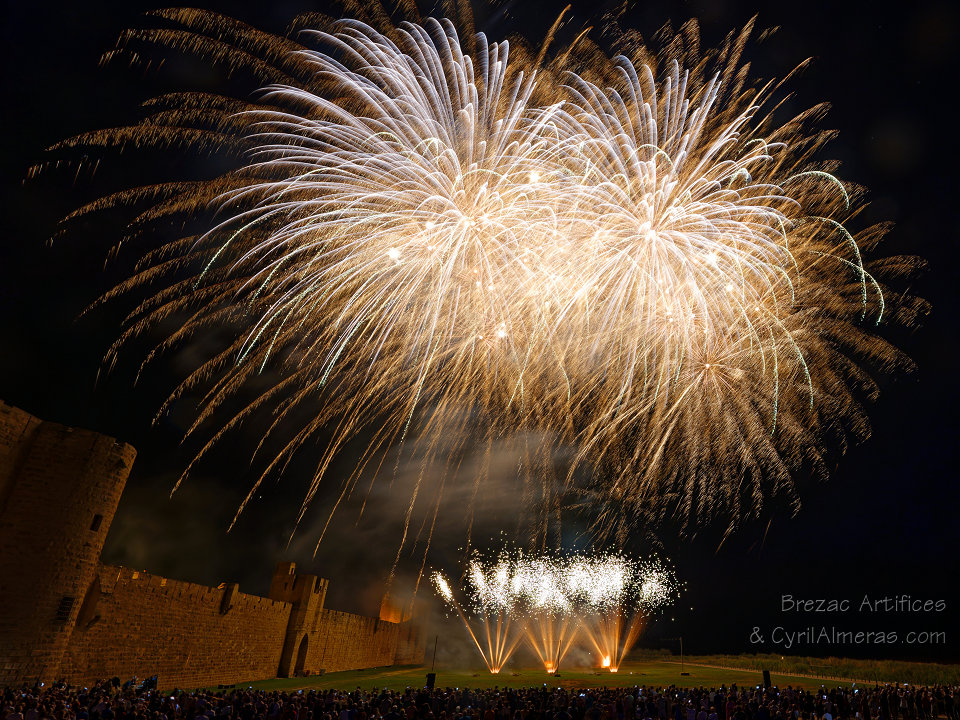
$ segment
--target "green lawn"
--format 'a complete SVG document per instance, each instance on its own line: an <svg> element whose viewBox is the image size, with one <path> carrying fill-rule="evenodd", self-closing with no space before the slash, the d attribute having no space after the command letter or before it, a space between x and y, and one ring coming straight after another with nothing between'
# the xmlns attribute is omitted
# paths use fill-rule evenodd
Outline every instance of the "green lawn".
<svg viewBox="0 0 960 720"><path fill-rule="evenodd" d="M755 685L762 682L762 673L756 672L686 665L684 669L690 675L681 675L679 663L657 661L624 663L618 673L600 672L593 670L561 670L560 677L554 677L540 670L505 671L498 675L492 675L485 670L467 671L436 667L437 686L488 688L496 686L526 687L544 684L581 688L598 686L619 687L638 685L718 686L722 684ZM237 684L262 689L280 689L287 690L332 688L350 690L358 687L366 689L379 688L400 689L423 686L428 668L417 666L413 667L394 667L334 673L304 678L282 678ZM830 686L842 685L846 683L785 675L774 674L771 679L775 685L814 688L824 683Z"/></svg>
<svg viewBox="0 0 960 720"><path fill-rule="evenodd" d="M765 668L774 673L833 678L858 678L864 681L895 682L925 685L960 685L960 664L901 661L902 660L862 659L839 657L817 657L768 654L732 655L686 656L690 663L732 668L760 670Z"/></svg>

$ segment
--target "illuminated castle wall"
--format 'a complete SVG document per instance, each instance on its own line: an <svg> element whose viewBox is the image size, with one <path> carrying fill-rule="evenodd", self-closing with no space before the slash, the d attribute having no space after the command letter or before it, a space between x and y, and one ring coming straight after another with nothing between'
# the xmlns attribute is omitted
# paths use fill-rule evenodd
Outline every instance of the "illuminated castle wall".
<svg viewBox="0 0 960 720"><path fill-rule="evenodd" d="M132 447L96 433L45 422L0 401L0 686L64 679L76 685L106 678L159 675L161 688L190 687L293 675L423 662L424 643L414 624L401 620L387 601L376 619L324 608L328 580L312 575L296 574L294 563L279 563L267 598L241 593L236 584L206 587L100 563L100 553L136 453Z"/></svg>

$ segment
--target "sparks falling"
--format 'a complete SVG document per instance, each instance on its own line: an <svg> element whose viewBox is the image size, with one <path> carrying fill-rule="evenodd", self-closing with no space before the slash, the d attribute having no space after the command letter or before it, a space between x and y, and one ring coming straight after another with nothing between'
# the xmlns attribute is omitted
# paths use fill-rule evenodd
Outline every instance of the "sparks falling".
<svg viewBox="0 0 960 720"><path fill-rule="evenodd" d="M849 229L864 206L861 191L836 176L836 163L814 159L831 135L815 128L824 108L813 108L780 126L773 119L780 85L751 82L741 57L752 28L734 33L719 50L700 53L696 24L689 23L658 51L627 32L608 59L584 33L567 47L527 47L460 32L450 20L421 19L412 2L402 5L412 22L393 27L377 12L298 33L295 40L270 36L218 15L189 10L162 10L165 30L130 30L119 47L164 44L221 60L262 80L263 90L252 102L190 92L163 96L150 104L156 113L139 125L83 135L60 146L85 150L131 144L221 151L242 158L237 169L209 181L164 183L121 192L75 212L75 216L126 203L143 209L130 235L208 218L204 231L143 252L134 275L109 295L145 291L109 359L130 339L155 327L176 326L157 353L206 337L212 327L231 335L224 346L194 369L160 412L205 387L192 433L221 422L197 460L237 427L264 414L270 418L259 452L277 435L287 434L248 496L319 436L328 437L299 514L321 492L335 457L360 433L371 439L335 497L334 509L392 447L413 441L442 466L471 442L486 445L534 431L548 438L530 474L549 464L549 446L572 448L576 458L553 492L559 495L579 467L592 469L598 536L623 534L634 518L678 518L685 525L723 516L731 529L777 496L798 508L797 474L826 474L825 456L870 432L861 402L878 394L874 377L910 363L877 333L881 321L910 325L924 309L922 301L886 289L882 279L909 275L922 263L909 257L866 261L887 228ZM255 386L255 399L224 420L226 409ZM465 430L471 417L483 429L479 437ZM453 438L436 458L437 437ZM405 517L423 499L417 487Z"/></svg>

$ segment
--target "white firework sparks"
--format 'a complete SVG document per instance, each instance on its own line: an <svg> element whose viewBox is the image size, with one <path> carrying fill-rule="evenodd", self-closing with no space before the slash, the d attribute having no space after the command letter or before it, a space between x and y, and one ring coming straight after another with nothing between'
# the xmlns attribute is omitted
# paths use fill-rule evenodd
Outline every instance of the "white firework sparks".
<svg viewBox="0 0 960 720"><path fill-rule="evenodd" d="M454 598L452 590L448 582L444 576L439 573L435 573L433 576L434 583L438 591L445 600L449 601L453 601Z"/></svg>
<svg viewBox="0 0 960 720"><path fill-rule="evenodd" d="M778 495L797 508L796 473L826 473L825 455L870 431L861 402L876 395L874 375L909 363L874 330L884 317L908 324L925 309L922 301L894 293L895 313L860 251L877 245L886 228L872 227L855 236L846 228L863 207L860 192L834 175L836 164L813 160L830 135L812 129L817 107L780 127L771 119L775 86L751 84L740 58L751 28L733 35L719 51L698 54L695 25L687 25L661 55L633 42L630 57L605 58L586 42L580 75L564 71L579 49L522 53L478 34L463 38L448 19L377 29L353 19L302 35L316 50L194 11L174 10L161 14L187 28L156 33L157 42L209 48L211 27L225 29L213 48L273 79L253 108L206 96L167 96L161 122L89 134L72 145L210 143L209 127L218 127L217 142L252 145L246 165L215 180L132 189L90 207L153 200L142 220L165 221L215 206L220 221L200 238L182 238L147 254L121 291L150 287L117 345L174 317L176 329L159 349L174 347L215 328L238 328L225 347L186 378L169 403L209 382L192 433L264 377L276 378L205 443L197 460L240 423L270 407L268 436L298 424L249 494L319 435L329 433L299 517L319 491L337 454L361 432L372 439L339 495L348 496L372 459L405 440L415 422L422 438L455 437L438 455L532 431L548 437L534 471L548 463L551 444L575 449L568 480L579 467L597 470L591 491L601 502L594 526L600 536L621 533L636 517L673 518L690 525L722 514L733 528ZM518 580L529 605L564 613L572 582L597 605L613 603L621 590L617 576L603 577L597 589L584 583L596 570L584 565L571 581L541 566ZM910 258L886 258L878 266L890 276L911 274L920 263ZM507 584L489 585L490 602L506 607ZM484 429L478 439L466 432L470 416ZM130 38L154 42L150 31L130 31Z"/></svg>
<svg viewBox="0 0 960 720"><path fill-rule="evenodd" d="M592 554L578 553L561 556L533 556L520 553L502 553L494 562L486 562L476 557L469 563L461 592L485 629L486 647L481 642L448 585L438 585L439 572L433 576L443 597L457 612L492 672L499 672L523 635L550 674L556 672L565 655L581 635L589 642L588 647L597 651L601 667L616 673L623 658L639 637L650 614L671 601L680 590L673 572L656 558L637 562L625 555L612 553ZM520 621L522 634L509 635L512 621Z"/></svg>
<svg viewBox="0 0 960 720"><path fill-rule="evenodd" d="M623 554L606 553L594 554L576 553L558 557L503 553L492 563L475 558L469 562L462 592L470 608L479 615L511 614L515 616L560 615L631 611L634 606L649 612L669 602L679 589L675 576L663 563L655 559L636 561Z"/></svg>

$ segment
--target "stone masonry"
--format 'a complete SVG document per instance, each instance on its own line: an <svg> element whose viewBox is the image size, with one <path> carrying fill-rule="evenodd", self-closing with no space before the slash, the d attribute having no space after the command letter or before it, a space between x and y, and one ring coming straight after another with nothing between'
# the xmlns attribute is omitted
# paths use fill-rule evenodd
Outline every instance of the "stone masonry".
<svg viewBox="0 0 960 720"><path fill-rule="evenodd" d="M90 683L102 678L158 675L161 688L192 687L340 670L423 663L423 636L412 622L390 622L399 619L386 602L379 619L324 609L328 580L312 575L297 574L294 563L277 564L268 599L240 592L236 583L208 587L101 564L100 553L136 453L132 447L96 433L41 421L25 412L0 402L0 686L64 679L72 683Z"/></svg>

